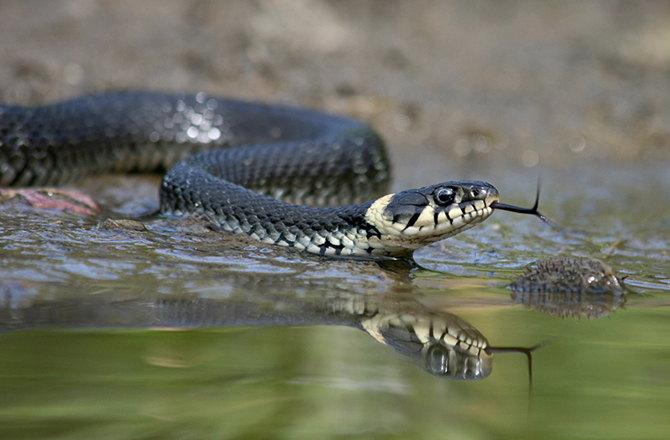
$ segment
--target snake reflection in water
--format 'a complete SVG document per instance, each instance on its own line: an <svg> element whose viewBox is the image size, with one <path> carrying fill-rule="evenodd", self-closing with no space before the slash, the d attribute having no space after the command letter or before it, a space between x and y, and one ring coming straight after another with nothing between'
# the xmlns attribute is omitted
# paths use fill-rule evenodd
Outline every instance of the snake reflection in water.
<svg viewBox="0 0 670 440"><path fill-rule="evenodd" d="M417 295L365 295L348 292L336 292L329 297L309 298L258 293L222 299L165 295L130 298L123 294L103 293L92 295L44 299L41 295L31 296L14 289L20 302L11 291L5 291L0 312L0 332L45 328L183 328L330 325L353 327L364 331L380 343L392 347L419 367L436 376L450 379L467 381L484 379L492 372L493 353L516 352L527 355L531 377L531 353L539 347L493 347L477 329L461 318L443 310L431 308L418 300Z"/></svg>

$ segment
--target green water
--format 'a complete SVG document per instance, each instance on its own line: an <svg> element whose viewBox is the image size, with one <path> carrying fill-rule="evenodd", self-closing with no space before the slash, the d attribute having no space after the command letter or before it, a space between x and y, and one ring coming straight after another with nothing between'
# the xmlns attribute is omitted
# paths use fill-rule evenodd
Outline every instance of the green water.
<svg viewBox="0 0 670 440"><path fill-rule="evenodd" d="M418 266L343 260L327 260L277 249L234 237L217 235L196 225L156 222L143 231L97 229L98 220L67 213L41 212L17 203L0 204L0 289L4 324L35 304L61 304L59 311L43 312L41 324L58 323L58 328L34 328L0 334L0 438L51 439L364 438L549 439L557 438L665 439L670 431L670 295L668 291L670 251L670 176L662 169L639 171L597 174L571 178L547 173L541 208L570 230L553 230L535 219L500 213L470 232L418 253ZM316 303L335 294L413 298L435 313L452 313L470 323L494 346L544 346L533 353L533 384L530 390L526 357L519 353L494 354L492 374L481 381L454 381L432 376L413 360L353 327L330 325L208 327L186 330L138 328L147 315L131 301L146 298L184 298L185 304L243 302L268 316L287 312L290 304ZM631 283L624 303L598 319L553 316L514 302L505 285L533 261L555 255L600 258ZM503 181L498 185L507 202L523 204L533 193ZM126 309L92 315L115 301L132 305ZM102 308L77 308L100 299ZM134 211L122 203L115 209Z"/></svg>
<svg viewBox="0 0 670 440"><path fill-rule="evenodd" d="M640 304L603 321L558 320L512 306L501 310L463 309L462 315L497 343L533 344L542 339L553 342L535 353L533 390L529 393L524 356L496 354L492 376L480 382L456 382L437 379L403 360L362 332L341 327L253 328L176 332L158 331L77 332L63 331L20 333L3 337L0 376L0 433L3 438L334 438L341 436L423 438L667 438L670 385L670 352L666 331L668 311Z"/></svg>

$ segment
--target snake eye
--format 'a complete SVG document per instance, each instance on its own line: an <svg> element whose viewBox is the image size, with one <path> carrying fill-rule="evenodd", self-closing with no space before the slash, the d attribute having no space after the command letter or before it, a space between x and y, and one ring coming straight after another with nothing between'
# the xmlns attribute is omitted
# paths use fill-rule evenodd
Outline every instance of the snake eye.
<svg viewBox="0 0 670 440"><path fill-rule="evenodd" d="M434 194L434 200L436 204L443 206L453 203L455 196L455 191L451 188L447 187L443 187L436 190Z"/></svg>

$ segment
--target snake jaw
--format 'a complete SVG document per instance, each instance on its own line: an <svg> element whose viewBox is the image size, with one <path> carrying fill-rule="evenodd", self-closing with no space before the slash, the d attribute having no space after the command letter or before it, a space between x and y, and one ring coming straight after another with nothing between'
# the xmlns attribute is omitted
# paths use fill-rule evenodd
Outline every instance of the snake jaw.
<svg viewBox="0 0 670 440"><path fill-rule="evenodd" d="M499 201L498 191L490 184L483 182L447 182L442 184L385 196L375 201L368 209L365 216L366 221L380 232L379 237L368 237L368 243L373 249L370 253L397 256L406 255L423 246L452 236L471 228L489 217L493 212L492 204ZM446 202L438 197L446 193L449 197Z"/></svg>

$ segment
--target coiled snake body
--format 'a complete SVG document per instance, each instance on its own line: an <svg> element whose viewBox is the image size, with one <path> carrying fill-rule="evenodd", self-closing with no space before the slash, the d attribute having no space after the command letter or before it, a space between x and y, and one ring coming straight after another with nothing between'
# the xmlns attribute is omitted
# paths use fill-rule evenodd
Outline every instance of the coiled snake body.
<svg viewBox="0 0 670 440"><path fill-rule="evenodd" d="M263 242L292 247L323 255L367 256L371 255L408 256L419 247L456 234L486 219L498 201L497 189L485 182L448 182L380 197L387 188L390 178L390 169L382 140L369 126L354 120L303 109L206 97L203 93L191 95L126 92L117 92L87 96L44 106L28 107L0 105L0 186L30 186L63 184L85 176L107 172L151 171L167 168L160 191L161 211L166 214L204 214L226 231L245 234Z"/></svg>

